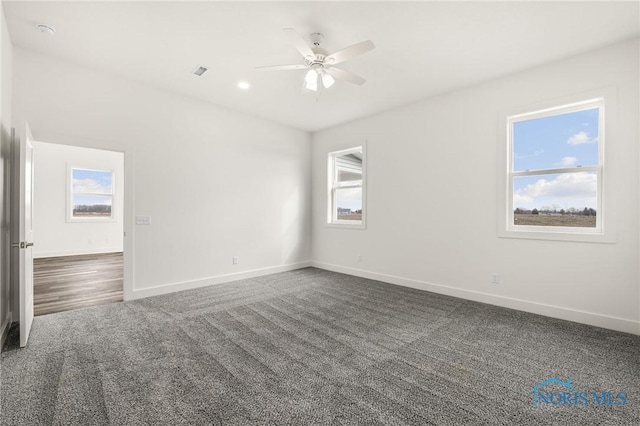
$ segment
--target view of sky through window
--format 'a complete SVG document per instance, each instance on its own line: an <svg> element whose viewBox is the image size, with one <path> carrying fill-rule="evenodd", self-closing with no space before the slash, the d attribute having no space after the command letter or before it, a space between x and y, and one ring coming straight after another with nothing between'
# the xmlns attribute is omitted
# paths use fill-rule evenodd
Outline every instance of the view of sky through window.
<svg viewBox="0 0 640 426"><path fill-rule="evenodd" d="M358 188L351 188L337 189L336 192L337 201L337 205L339 209L345 209L351 212L360 212L362 209L362 187Z"/></svg>
<svg viewBox="0 0 640 426"><path fill-rule="evenodd" d="M513 123L513 172L524 171L569 168L598 165L598 136L599 132L598 107L584 110L517 122ZM582 210L586 207L595 209L597 204L597 174L593 172L578 172L535 175L514 178L513 207L528 210L536 209L541 210Z"/></svg>
<svg viewBox="0 0 640 426"><path fill-rule="evenodd" d="M111 216L112 197L113 191L113 173L108 171L77 169L72 169L72 195L73 217L100 217Z"/></svg>

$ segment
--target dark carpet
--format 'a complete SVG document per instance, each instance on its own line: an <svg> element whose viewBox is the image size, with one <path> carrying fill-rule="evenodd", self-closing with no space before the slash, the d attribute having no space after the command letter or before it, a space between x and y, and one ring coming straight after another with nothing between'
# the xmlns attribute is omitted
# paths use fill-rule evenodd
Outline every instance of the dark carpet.
<svg viewBox="0 0 640 426"><path fill-rule="evenodd" d="M640 425L640 337L310 268L184 292L38 317L34 321L29 347L2 352L1 424L14 425L305 425L309 424L514 425ZM534 408L532 386L551 378L571 382L571 389L554 382L542 388L549 399Z"/></svg>

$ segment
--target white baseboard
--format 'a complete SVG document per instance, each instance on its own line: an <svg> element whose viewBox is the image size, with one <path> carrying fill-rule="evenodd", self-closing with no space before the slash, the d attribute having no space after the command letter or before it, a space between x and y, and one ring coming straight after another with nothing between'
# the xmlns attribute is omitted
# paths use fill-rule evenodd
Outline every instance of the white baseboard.
<svg viewBox="0 0 640 426"><path fill-rule="evenodd" d="M39 252L34 252L33 255L34 258L41 258L56 257L71 256L82 255L99 254L110 253L123 252L123 247L103 247L105 248L83 249L79 249L59 251Z"/></svg>
<svg viewBox="0 0 640 426"><path fill-rule="evenodd" d="M346 267L312 260L311 266L318 268L360 277L431 292L508 308L575 322L633 334L640 335L640 321L636 321L563 307L545 304L469 290L395 276Z"/></svg>
<svg viewBox="0 0 640 426"><path fill-rule="evenodd" d="M210 277L195 280L172 283L141 289L134 289L132 298L137 299L180 291L215 285L245 279L251 278L299 269L311 266L311 261L305 261L296 263L246 271L241 272Z"/></svg>

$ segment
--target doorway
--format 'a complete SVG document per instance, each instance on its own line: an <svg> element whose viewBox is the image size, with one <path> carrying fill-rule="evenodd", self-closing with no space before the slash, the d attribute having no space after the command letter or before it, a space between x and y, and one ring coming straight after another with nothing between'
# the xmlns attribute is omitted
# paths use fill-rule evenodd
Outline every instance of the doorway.
<svg viewBox="0 0 640 426"><path fill-rule="evenodd" d="M80 308L123 301L123 277L124 273L123 248L124 153L97 149L40 142L34 142L34 225L35 244L33 248L34 262L34 314L38 316Z"/></svg>

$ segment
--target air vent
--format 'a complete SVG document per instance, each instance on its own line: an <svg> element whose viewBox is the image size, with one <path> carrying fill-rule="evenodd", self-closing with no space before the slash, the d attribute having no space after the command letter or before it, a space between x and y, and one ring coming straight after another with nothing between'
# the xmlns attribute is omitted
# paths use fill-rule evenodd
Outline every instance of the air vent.
<svg viewBox="0 0 640 426"><path fill-rule="evenodd" d="M197 76L201 76L206 72L208 71L208 68L204 66L200 65L195 68L192 73Z"/></svg>

